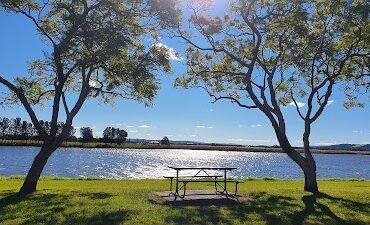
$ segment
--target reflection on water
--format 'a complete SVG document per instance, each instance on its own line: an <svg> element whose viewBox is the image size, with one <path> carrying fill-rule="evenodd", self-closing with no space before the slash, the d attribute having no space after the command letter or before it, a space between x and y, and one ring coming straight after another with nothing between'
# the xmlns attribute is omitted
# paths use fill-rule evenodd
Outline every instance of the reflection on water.
<svg viewBox="0 0 370 225"><path fill-rule="evenodd" d="M174 174L173 170L168 168L168 166L211 166L237 167L238 169L231 172L230 175L240 177L265 177L288 178L302 178L303 176L298 166L289 159L285 154L275 153L257 153L214 151L184 150L148 149L86 149L74 148L68 149L60 148L50 159L42 175L53 176L78 177L99 177L116 179L127 178L160 178L164 175L169 175ZM347 178L361 178L370 179L370 156L358 155L314 155L317 162L318 178L330 178L334 177ZM34 147L0 147L0 176L21 175L25 175L39 149ZM186 173L192 173L190 170Z"/></svg>

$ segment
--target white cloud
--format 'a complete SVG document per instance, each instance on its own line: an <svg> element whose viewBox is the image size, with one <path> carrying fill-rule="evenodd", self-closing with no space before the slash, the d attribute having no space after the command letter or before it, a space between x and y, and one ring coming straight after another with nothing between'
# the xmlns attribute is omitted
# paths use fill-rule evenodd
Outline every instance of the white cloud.
<svg viewBox="0 0 370 225"><path fill-rule="evenodd" d="M141 128L150 128L152 126L148 125L141 125L137 127Z"/></svg>
<svg viewBox="0 0 370 225"><path fill-rule="evenodd" d="M180 61L184 59L174 50L175 49L169 47L166 45L162 43L158 43L153 45L154 46L164 48L167 50L167 56L168 56L170 60Z"/></svg>
<svg viewBox="0 0 370 225"><path fill-rule="evenodd" d="M205 128L205 126L201 125L197 125L196 128Z"/></svg>
<svg viewBox="0 0 370 225"><path fill-rule="evenodd" d="M335 102L333 101L335 100L328 100L327 105L329 105Z"/></svg>
<svg viewBox="0 0 370 225"><path fill-rule="evenodd" d="M138 133L140 131L136 130L130 130L127 132L132 133Z"/></svg>
<svg viewBox="0 0 370 225"><path fill-rule="evenodd" d="M246 139L240 138L237 138L233 139L227 139L228 141L235 142L242 142L249 143L247 142L260 143L267 143L271 142L270 140L258 139Z"/></svg>
<svg viewBox="0 0 370 225"><path fill-rule="evenodd" d="M89 80L89 86L92 87L97 88L101 88L101 84L98 82L93 80Z"/></svg>
<svg viewBox="0 0 370 225"><path fill-rule="evenodd" d="M254 125L249 126L253 128L259 127L262 127L264 125L258 124Z"/></svg>
<svg viewBox="0 0 370 225"><path fill-rule="evenodd" d="M305 104L305 103L297 101L296 102L298 107L300 108L306 105ZM296 103L292 102L290 103L289 104L289 105L294 106L296 105L294 104Z"/></svg>
<svg viewBox="0 0 370 225"><path fill-rule="evenodd" d="M363 131L361 130L353 130L352 133L357 134L358 134L362 135L363 133Z"/></svg>
<svg viewBox="0 0 370 225"><path fill-rule="evenodd" d="M214 128L211 126L206 127L209 129L210 129Z"/></svg>
<svg viewBox="0 0 370 225"><path fill-rule="evenodd" d="M120 122L119 124L118 122L117 126L121 126Z"/></svg>
<svg viewBox="0 0 370 225"><path fill-rule="evenodd" d="M189 136L191 137L197 137L197 135L193 134L191 135Z"/></svg>
<svg viewBox="0 0 370 225"><path fill-rule="evenodd" d="M214 109L210 109L210 112L214 112Z"/></svg>
<svg viewBox="0 0 370 225"><path fill-rule="evenodd" d="M126 127L131 128L135 127L136 126L129 125Z"/></svg>

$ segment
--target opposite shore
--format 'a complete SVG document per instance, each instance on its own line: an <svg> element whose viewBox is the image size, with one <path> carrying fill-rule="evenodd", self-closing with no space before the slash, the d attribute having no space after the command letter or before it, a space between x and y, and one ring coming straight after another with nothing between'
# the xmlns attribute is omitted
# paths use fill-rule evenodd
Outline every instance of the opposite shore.
<svg viewBox="0 0 370 225"><path fill-rule="evenodd" d="M205 144L195 145L184 145L176 144L166 145L146 143L124 143L120 144L114 143L92 142L85 143L81 142L64 142L61 147L96 148L105 148L144 149L174 149L197 150L226 151L253 152L262 152L283 153L282 148L266 147L249 147L239 146L217 145L209 145ZM315 154L349 154L370 155L370 151L350 150L331 150L311 149L311 152ZM31 140L19 141L21 140L0 140L0 146L41 146L42 142L35 141ZM301 154L305 151L302 149L297 149Z"/></svg>

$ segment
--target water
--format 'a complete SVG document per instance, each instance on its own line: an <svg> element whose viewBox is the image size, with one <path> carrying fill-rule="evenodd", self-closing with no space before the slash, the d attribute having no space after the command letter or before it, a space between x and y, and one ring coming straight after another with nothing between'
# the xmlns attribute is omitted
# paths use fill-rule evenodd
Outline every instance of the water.
<svg viewBox="0 0 370 225"><path fill-rule="evenodd" d="M146 149L101 149L61 148L54 153L49 160L47 165L44 170L42 175L49 176L80 177L98 177L114 179L135 178L133 179L152 178L162 178L163 175L173 175L174 171L168 168L168 166L208 166L237 167L238 169L231 172L229 175L239 177L268 177L298 179L303 178L303 174L298 166L284 154L280 153L260 153L238 152L210 151L186 150ZM331 155L314 154L317 164L318 178L357 178L370 179L370 156L366 155ZM33 147L0 147L0 176L26 175L35 155L39 152L39 148Z"/></svg>

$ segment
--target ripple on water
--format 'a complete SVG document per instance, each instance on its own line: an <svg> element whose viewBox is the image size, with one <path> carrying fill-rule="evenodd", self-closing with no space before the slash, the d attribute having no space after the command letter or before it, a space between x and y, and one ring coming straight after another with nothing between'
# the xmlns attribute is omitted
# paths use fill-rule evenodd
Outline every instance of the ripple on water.
<svg viewBox="0 0 370 225"><path fill-rule="evenodd" d="M73 177L98 177L114 179L121 179L162 178L163 175L175 175L175 171L167 167L170 166L187 166L191 167L200 166L205 166L210 167L214 166L237 167L238 169L230 172L230 176L243 177L265 177L288 178L302 178L303 176L299 167L288 158L285 154L271 153L234 152L218 151L184 150L149 149L98 149L100 148L89 149L73 148L69 149L61 148L51 157L42 175L47 175ZM323 178L339 177L344 178L361 178L370 179L370 156L358 155L314 155L317 162L318 177ZM0 147L0 175L4 176L17 175L25 175L38 151L38 148L26 147ZM183 171L182 175L191 175L193 171Z"/></svg>

